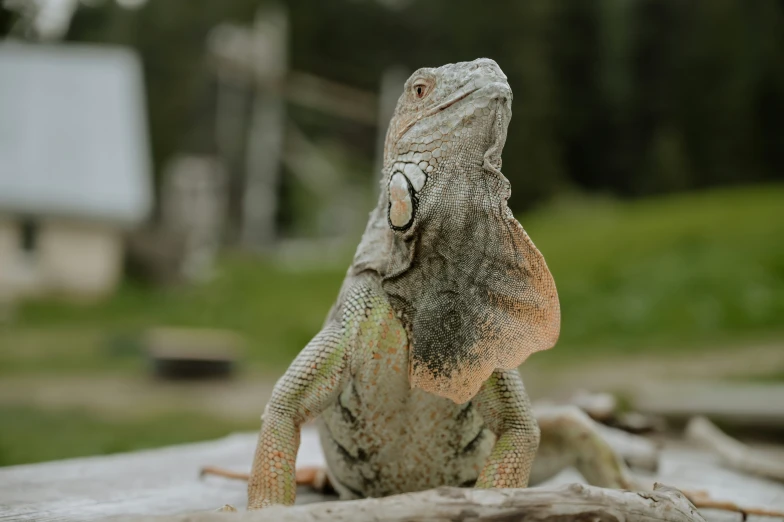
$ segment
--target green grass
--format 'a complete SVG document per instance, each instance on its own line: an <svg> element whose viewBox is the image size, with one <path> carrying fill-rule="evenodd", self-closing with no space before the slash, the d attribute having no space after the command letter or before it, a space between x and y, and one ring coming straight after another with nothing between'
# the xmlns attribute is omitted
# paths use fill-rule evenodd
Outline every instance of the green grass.
<svg viewBox="0 0 784 522"><path fill-rule="evenodd" d="M60 302L29 303L20 309L18 322L0 334L0 373L90 371L125 370L139 365L139 358L132 357L135 337L149 327L159 325L232 329L242 333L249 342L248 359L257 365L277 367L285 365L320 327L337 293L346 267L314 271L290 271L271 262L243 256L230 256L223 260L217 278L207 285L169 289L156 289L128 283L112 298L102 304L77 306Z"/></svg>
<svg viewBox="0 0 784 522"><path fill-rule="evenodd" d="M555 352L569 354L586 345L605 349L632 352L653 346L679 348L760 336L780 336L784 331L784 186L769 186L689 194L632 203L573 204L558 210L552 208L526 218L524 224L546 258L557 283L562 304L563 322L561 342Z"/></svg>
<svg viewBox="0 0 784 522"><path fill-rule="evenodd" d="M77 410L51 411L25 406L0 406L0 466L37 462L57 459L122 452L215 438L226 435L234 431L258 429L258 422L248 423L221 421L193 414L178 414L174 412L133 420L105 419Z"/></svg>
<svg viewBox="0 0 784 522"><path fill-rule="evenodd" d="M784 368L778 368L778 372L776 368L771 368L771 373L763 374L764 375L741 376L734 380L740 381L765 384L784 384Z"/></svg>
<svg viewBox="0 0 784 522"><path fill-rule="evenodd" d="M633 353L655 347L683 348L757 337L780 336L784 331L784 189L781 185L690 194L630 203L586 201L563 202L520 219L546 258L558 285L563 315L562 337L552 357L619 351ZM138 358L126 357L131 338L149 326L164 325L230 328L248 337L250 367L283 367L320 328L339 288L346 266L312 270L292 270L267 260L235 255L224 258L217 278L205 286L164 290L126 284L106 303L82 306L52 302L29 303L21 308L18 322L0 332L0 374L30 372L125 371L138 365Z"/></svg>

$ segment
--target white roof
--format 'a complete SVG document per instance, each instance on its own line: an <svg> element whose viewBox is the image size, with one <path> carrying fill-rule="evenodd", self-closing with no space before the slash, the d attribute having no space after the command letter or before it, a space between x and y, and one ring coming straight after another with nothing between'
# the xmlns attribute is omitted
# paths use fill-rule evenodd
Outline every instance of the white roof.
<svg viewBox="0 0 784 522"><path fill-rule="evenodd" d="M151 166L141 65L135 54L126 49L113 47L23 45L18 43L0 43L0 212L69 216L112 221L124 225L137 224L148 216L151 206Z"/></svg>

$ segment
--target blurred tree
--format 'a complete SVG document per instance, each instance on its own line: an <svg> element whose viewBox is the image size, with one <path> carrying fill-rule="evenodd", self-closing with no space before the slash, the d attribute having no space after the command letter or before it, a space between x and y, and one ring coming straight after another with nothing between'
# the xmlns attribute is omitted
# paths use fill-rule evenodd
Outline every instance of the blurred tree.
<svg viewBox="0 0 784 522"><path fill-rule="evenodd" d="M508 75L516 98L503 169L515 188L512 206L519 209L573 187L630 196L768 179L784 179L784 3L779 0L684 2L680 0L533 0L526 2L507 0L480 4L466 0L439 0L400 2L369 0L287 0L291 29L290 53L292 68L375 91L383 70L398 63L410 69L485 56L496 59ZM151 0L134 10L125 9L113 1L93 1L78 8L68 34L68 40L117 43L135 47L144 59L156 167L176 152L213 152L214 83L204 56L208 30L224 21L250 24L261 1L249 0L170 2ZM327 137L370 166L375 139L365 126L294 108L290 113L310 135ZM8 25L8 14L1 14L0 24Z"/></svg>
<svg viewBox="0 0 784 522"><path fill-rule="evenodd" d="M7 7L4 3L0 3L0 37L4 37L9 34L13 26L17 19L18 15L14 11Z"/></svg>

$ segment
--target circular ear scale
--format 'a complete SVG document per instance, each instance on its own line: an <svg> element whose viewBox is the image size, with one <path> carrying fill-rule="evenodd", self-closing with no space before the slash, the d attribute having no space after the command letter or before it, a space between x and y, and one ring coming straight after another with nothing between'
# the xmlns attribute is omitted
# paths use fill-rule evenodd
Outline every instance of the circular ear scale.
<svg viewBox="0 0 784 522"><path fill-rule="evenodd" d="M391 177L388 186L389 203L387 212L387 216L389 225L393 230L402 231L407 230L413 222L416 210L416 198L412 185L406 176L400 172L395 172Z"/></svg>

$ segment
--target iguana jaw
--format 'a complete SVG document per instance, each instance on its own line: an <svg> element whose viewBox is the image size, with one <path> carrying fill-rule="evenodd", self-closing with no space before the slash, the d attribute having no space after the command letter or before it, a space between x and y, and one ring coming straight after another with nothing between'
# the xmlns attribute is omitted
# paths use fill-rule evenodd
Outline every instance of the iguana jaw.
<svg viewBox="0 0 784 522"><path fill-rule="evenodd" d="M425 117L406 127L403 134L415 132L409 152L397 156L395 163L388 170L388 182L384 188L388 193L387 220L390 229L400 232L411 230L416 218L419 199L430 175L439 175L439 165L445 162L474 162L478 167L480 162L490 175L500 175L501 153L506 137L506 131L511 115L511 93L507 83L493 82L480 88L476 88L473 80L469 85L427 111ZM478 141L488 143L488 149L483 155L467 156L454 145L461 132L486 135ZM432 131L428 119L440 116L437 120L438 126ZM472 120L479 120L478 128L470 129ZM480 119L474 115L477 110L486 112ZM449 158L459 154L461 159Z"/></svg>
<svg viewBox="0 0 784 522"><path fill-rule="evenodd" d="M393 165L387 165L384 190L388 194L386 211L388 227L409 237L415 233L419 203L438 196L427 194L428 181L432 176L452 178L451 172L459 165L468 168L484 169L489 176L501 177L503 183L508 183L501 173L501 154L506 138L506 131L511 115L511 90L506 82L484 81L480 78L473 80L451 96L426 111L425 115L407 127L397 143L405 143L406 152L395 156ZM459 144L466 142L474 144L469 151Z"/></svg>
<svg viewBox="0 0 784 522"><path fill-rule="evenodd" d="M477 91L477 89L472 87L468 89L464 89L464 92L459 92L449 99L434 107L430 109L425 113L424 117L430 116L438 112L445 110L453 105L458 102L468 97L473 93Z"/></svg>
<svg viewBox="0 0 784 522"><path fill-rule="evenodd" d="M392 163L409 160L412 153L436 152L429 144L444 138L459 140L459 136L452 136L471 116L471 108L487 108L493 100L500 100L502 105L510 106L512 95L505 75L493 60L481 59L471 62L450 64L437 68L418 69L406 83L387 134L384 159L385 183L390 179ZM426 92L422 93L417 87L426 85Z"/></svg>

